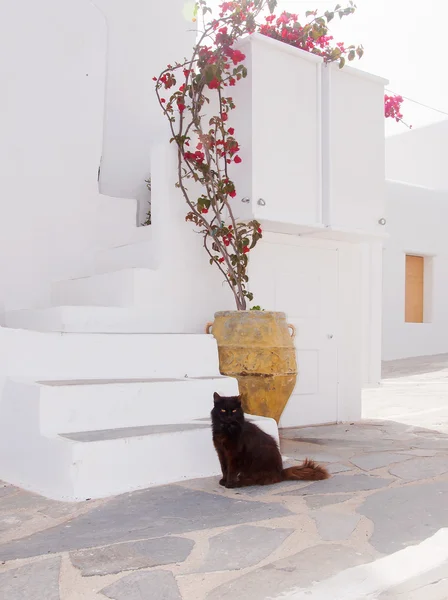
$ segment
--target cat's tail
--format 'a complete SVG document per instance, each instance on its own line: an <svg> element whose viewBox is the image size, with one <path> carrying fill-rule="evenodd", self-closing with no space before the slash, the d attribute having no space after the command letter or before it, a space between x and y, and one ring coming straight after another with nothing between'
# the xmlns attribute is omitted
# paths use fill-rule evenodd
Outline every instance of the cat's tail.
<svg viewBox="0 0 448 600"><path fill-rule="evenodd" d="M328 479L330 475L327 470L310 459L306 459L301 465L287 468L282 471L283 480L286 481L299 480L312 481Z"/></svg>

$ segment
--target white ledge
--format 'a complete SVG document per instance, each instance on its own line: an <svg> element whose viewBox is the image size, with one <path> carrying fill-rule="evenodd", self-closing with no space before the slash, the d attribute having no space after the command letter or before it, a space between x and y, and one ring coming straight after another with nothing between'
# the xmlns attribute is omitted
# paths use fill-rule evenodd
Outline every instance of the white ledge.
<svg viewBox="0 0 448 600"><path fill-rule="evenodd" d="M267 45L276 50L316 64L323 64L324 62L322 58L311 53L294 47L288 44L271 38L265 35L258 33L253 33L237 42L236 47L240 49L254 43Z"/></svg>

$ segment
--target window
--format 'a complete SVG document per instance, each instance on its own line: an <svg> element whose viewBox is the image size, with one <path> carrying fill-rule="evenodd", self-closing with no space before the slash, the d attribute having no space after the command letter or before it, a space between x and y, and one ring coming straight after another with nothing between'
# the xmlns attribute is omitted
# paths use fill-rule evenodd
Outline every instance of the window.
<svg viewBox="0 0 448 600"><path fill-rule="evenodd" d="M410 323L422 323L431 321L432 271L432 257L428 257L406 254L405 279L405 322Z"/></svg>

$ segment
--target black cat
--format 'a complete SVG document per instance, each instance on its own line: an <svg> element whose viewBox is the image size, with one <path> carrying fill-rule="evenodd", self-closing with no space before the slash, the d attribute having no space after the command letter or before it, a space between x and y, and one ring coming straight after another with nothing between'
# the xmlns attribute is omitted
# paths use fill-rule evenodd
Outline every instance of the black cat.
<svg viewBox="0 0 448 600"><path fill-rule="evenodd" d="M323 480L329 477L327 470L308 458L301 465L284 469L281 455L276 442L273 437L264 432L254 424L246 421L239 396L229 397L222 397L216 392L214 398L214 407L211 413L212 420L213 442L220 461L223 476L219 483L227 488L231 488L258 485L267 485L289 480Z"/></svg>

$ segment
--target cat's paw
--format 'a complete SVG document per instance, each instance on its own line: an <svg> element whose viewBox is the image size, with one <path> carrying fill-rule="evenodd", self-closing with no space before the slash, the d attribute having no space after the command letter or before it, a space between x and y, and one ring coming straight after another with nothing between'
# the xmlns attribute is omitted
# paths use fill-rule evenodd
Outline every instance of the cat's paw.
<svg viewBox="0 0 448 600"><path fill-rule="evenodd" d="M219 482L219 486L220 485L225 487L226 485L226 481L223 477Z"/></svg>
<svg viewBox="0 0 448 600"><path fill-rule="evenodd" d="M240 487L240 485L236 482L227 482L225 485L226 488L229 489Z"/></svg>

